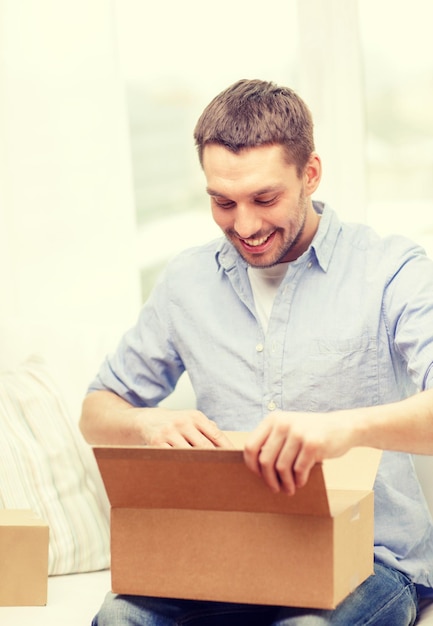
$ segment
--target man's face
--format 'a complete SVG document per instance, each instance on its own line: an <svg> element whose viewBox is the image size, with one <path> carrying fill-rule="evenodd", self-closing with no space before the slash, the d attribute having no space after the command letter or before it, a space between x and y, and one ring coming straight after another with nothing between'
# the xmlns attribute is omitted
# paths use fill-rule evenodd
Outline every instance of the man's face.
<svg viewBox="0 0 433 626"><path fill-rule="evenodd" d="M267 145L243 150L236 154L219 145L210 144L204 147L203 160L203 167L207 182L207 191L211 199L212 212L214 220L247 263L256 267L268 267L282 262L295 260L307 249L316 231L319 218L314 210L309 196L310 188L307 174L298 177L296 166L287 163L282 145Z"/></svg>

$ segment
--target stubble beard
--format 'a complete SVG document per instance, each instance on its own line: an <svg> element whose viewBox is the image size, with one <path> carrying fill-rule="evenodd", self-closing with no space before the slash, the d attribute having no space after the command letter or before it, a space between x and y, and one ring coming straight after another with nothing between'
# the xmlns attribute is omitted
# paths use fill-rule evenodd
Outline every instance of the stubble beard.
<svg viewBox="0 0 433 626"><path fill-rule="evenodd" d="M225 234L227 238L234 246L246 263L252 267L261 268L269 268L285 261L290 252L299 242L304 232L307 215L307 201L303 189L300 194L297 207L298 211L299 219L296 224L296 235L287 237L281 242L280 250L276 252L274 260L263 263L258 258L256 263L252 262L251 258L246 256L240 245L236 245L237 237L236 233L233 231L226 232ZM275 229L277 233L284 233L284 229L279 228Z"/></svg>

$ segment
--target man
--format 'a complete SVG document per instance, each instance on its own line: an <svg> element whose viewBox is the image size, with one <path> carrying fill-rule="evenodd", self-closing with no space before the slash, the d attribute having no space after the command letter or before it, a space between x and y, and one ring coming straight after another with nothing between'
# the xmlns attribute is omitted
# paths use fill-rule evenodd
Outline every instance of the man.
<svg viewBox="0 0 433 626"><path fill-rule="evenodd" d="M329 206L311 200L321 178L321 160L314 150L312 118L305 104L292 90L266 82L241 80L221 93L206 107L194 131L214 218L226 238L183 253L171 263L142 310L136 326L124 336L116 353L105 361L84 402L81 427L90 443L144 444L171 447L230 447L225 430L249 431L244 462L274 491L284 490L289 496L306 483L313 464L326 458L339 456L354 446L371 446L385 450L375 485L375 573L332 612L108 595L93 625L264 624L283 626L331 624L408 625L416 620L418 596L433 594L433 528L408 453L433 454L433 265L420 248L400 236L382 239L364 225L342 224ZM183 370L187 370L197 397L197 410L170 411L157 404L172 391Z"/></svg>

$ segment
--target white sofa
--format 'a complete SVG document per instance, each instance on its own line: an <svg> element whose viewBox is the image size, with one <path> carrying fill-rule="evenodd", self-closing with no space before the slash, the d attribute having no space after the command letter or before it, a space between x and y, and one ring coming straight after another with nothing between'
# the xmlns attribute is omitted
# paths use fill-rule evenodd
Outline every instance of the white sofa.
<svg viewBox="0 0 433 626"><path fill-rule="evenodd" d="M114 348L121 329L99 327L95 329L78 325L56 329L50 325L40 324L24 325L17 320L0 324L0 371L13 368L34 352L43 356L63 395L68 409L74 420L78 420L82 400L87 384L94 374L106 352ZM46 606L38 607L0 607L0 625L9 626L85 626L90 624L110 586L110 573L108 568L100 571L59 575L50 575L48 582L48 601ZM429 504L433 512L433 457L418 457L416 461L420 477L429 500ZM167 403L171 406L188 406L190 401L188 380L183 379L178 395L170 398ZM433 603L424 609L419 624L433 625Z"/></svg>

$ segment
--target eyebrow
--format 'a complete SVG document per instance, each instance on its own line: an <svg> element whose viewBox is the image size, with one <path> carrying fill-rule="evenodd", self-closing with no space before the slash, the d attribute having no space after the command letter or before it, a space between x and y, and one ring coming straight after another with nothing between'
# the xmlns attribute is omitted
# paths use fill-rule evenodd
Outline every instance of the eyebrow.
<svg viewBox="0 0 433 626"><path fill-rule="evenodd" d="M274 186L270 186L262 188L263 189L256 190L251 193L251 197L255 197L266 194L271 193L277 193L281 191L281 186L275 185ZM217 196L226 198L226 196L222 193L212 189L208 187L206 189L207 194L211 196Z"/></svg>
<svg viewBox="0 0 433 626"><path fill-rule="evenodd" d="M207 194L211 196L219 196L224 197L223 194L220 193L212 189L207 187L206 190Z"/></svg>

